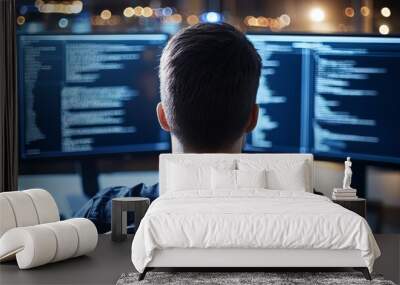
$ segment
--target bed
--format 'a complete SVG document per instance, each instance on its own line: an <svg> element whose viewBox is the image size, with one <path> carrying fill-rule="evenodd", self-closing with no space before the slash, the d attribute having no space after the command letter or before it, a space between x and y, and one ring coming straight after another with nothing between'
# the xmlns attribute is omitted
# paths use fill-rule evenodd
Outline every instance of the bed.
<svg viewBox="0 0 400 285"><path fill-rule="evenodd" d="M309 154L161 154L160 159L160 197L153 202L139 226L132 244L132 261L136 269L141 273L138 279L143 279L147 271L154 268L211 267L261 268L280 267L350 267L361 270L366 278L370 280L374 261L381 254L368 224L364 218L334 203L326 197L313 194L313 156Z"/></svg>

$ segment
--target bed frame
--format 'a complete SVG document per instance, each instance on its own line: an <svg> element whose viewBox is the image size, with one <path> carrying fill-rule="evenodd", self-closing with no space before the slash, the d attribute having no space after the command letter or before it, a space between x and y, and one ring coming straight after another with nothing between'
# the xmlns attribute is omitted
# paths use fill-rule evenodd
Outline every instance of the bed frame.
<svg viewBox="0 0 400 285"><path fill-rule="evenodd" d="M346 267L361 271L367 280L372 279L359 250L340 250L318 249L238 249L234 248L220 249L214 249L172 248L170 249L156 250L152 260L145 269L139 276L139 280L143 280L147 272L156 268L227 268L238 269L238 271L246 271L246 269L279 268L311 268L341 268Z"/></svg>
<svg viewBox="0 0 400 285"><path fill-rule="evenodd" d="M209 248L205 249L189 248L171 248L169 249L159 249L154 252L153 258L142 273L139 276L139 280L143 280L147 272L156 268L231 268L240 271L244 271L255 268L259 269L272 268L285 268L289 270L292 268L352 268L362 272L367 281L372 279L359 250L307 249L261 249L239 248ZM309 154L200 154L160 154L159 169L160 195L166 192L165 186L168 178L167 171L167 162L181 159L196 160L205 160L210 161L222 159L235 159L240 158L265 159L270 161L279 160L304 161L308 167L308 172L306 173L308 184L306 191L313 193L313 186L314 182L313 171L313 156Z"/></svg>

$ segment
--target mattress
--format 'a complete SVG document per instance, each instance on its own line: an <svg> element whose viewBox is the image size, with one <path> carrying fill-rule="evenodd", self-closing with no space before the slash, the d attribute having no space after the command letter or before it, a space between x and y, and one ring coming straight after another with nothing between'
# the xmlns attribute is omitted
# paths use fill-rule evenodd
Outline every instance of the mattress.
<svg viewBox="0 0 400 285"><path fill-rule="evenodd" d="M220 195L201 196L195 191L172 192L164 194L153 202L139 226L132 244L132 261L136 269L141 273L153 257L156 250L175 248L184 249L216 249L220 248L233 249L308 249L359 250L366 266L372 271L374 260L380 255L380 251L372 234L370 227L364 218L334 203L326 197L299 191L285 191L258 189L243 189L239 191L222 191Z"/></svg>

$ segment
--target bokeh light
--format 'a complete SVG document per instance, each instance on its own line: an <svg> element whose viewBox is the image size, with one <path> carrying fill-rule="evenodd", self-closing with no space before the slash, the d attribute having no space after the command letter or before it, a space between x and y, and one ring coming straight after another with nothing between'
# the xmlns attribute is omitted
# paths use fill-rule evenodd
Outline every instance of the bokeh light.
<svg viewBox="0 0 400 285"><path fill-rule="evenodd" d="M362 6L360 10L361 14L366 17L370 15L370 9L366 6Z"/></svg>
<svg viewBox="0 0 400 285"><path fill-rule="evenodd" d="M311 20L314 22L321 22L325 20L325 13L323 9L318 7L314 7L316 8L312 8L309 15Z"/></svg>
<svg viewBox="0 0 400 285"><path fill-rule="evenodd" d="M282 14L279 18L280 22L284 25L282 26L289 26L291 22L291 20L290 16L286 14Z"/></svg>
<svg viewBox="0 0 400 285"><path fill-rule="evenodd" d="M204 14L204 18L206 22L212 23L216 23L221 21L222 18L220 14L216 12L208 12Z"/></svg>
<svg viewBox="0 0 400 285"><path fill-rule="evenodd" d="M345 8L345 15L348 17L354 17L355 13L355 11L352 7L349 7Z"/></svg>
<svg viewBox="0 0 400 285"><path fill-rule="evenodd" d="M182 16L180 14L176 13L177 14L172 14L174 15L170 16L172 22L177 23L181 23L182 21Z"/></svg>
<svg viewBox="0 0 400 285"><path fill-rule="evenodd" d="M390 17L391 13L391 10L387 7L383 7L381 10L381 12L382 16L386 17Z"/></svg>
<svg viewBox="0 0 400 285"><path fill-rule="evenodd" d="M132 7L128 7L124 9L123 14L125 17L129 18L133 16L134 16L135 13L133 8Z"/></svg>
<svg viewBox="0 0 400 285"><path fill-rule="evenodd" d="M69 23L68 19L64 18L61 18L60 20L59 18L58 25L60 28L65 28L67 27Z"/></svg>
<svg viewBox="0 0 400 285"><path fill-rule="evenodd" d="M137 16L141 16L143 15L143 11L144 11L143 7L139 6L136 6L134 9L134 14Z"/></svg>
<svg viewBox="0 0 400 285"><path fill-rule="evenodd" d="M197 15L191 14L193 15L189 15L186 20L189 25L194 25L198 23L199 23L199 19Z"/></svg>
<svg viewBox="0 0 400 285"><path fill-rule="evenodd" d="M24 25L24 24L26 20L24 16L18 16L17 19L17 24L20 26Z"/></svg>
<svg viewBox="0 0 400 285"><path fill-rule="evenodd" d="M109 20L111 18L112 14L110 10L103 10L100 14L101 19L105 20Z"/></svg>
<svg viewBox="0 0 400 285"><path fill-rule="evenodd" d="M144 17L151 17L153 15L153 11L150 7L146 7L144 8L142 13Z"/></svg>
<svg viewBox="0 0 400 285"><path fill-rule="evenodd" d="M390 29L388 25L384 24L383 24L379 26L379 33L383 35L386 35L390 33Z"/></svg>
<svg viewBox="0 0 400 285"><path fill-rule="evenodd" d="M165 7L164 9L163 7L162 14L162 15L166 17L171 16L173 12L171 8L169 7Z"/></svg>

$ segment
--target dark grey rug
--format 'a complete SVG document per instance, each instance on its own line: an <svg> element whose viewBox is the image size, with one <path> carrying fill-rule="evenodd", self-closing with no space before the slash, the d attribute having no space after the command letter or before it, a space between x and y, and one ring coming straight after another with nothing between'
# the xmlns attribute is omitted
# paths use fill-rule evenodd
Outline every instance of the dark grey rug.
<svg viewBox="0 0 400 285"><path fill-rule="evenodd" d="M287 285L308 284L321 284L333 285L362 284L396 285L392 281L384 280L382 276L372 274L373 280L371 281L366 280L361 273L357 272L148 272L144 280L138 282L138 273L134 273L122 274L116 285L131 285L138 284L142 285L149 284L155 284L160 285L167 284L178 285L195 284L232 285L260 284L274 285L281 284Z"/></svg>

